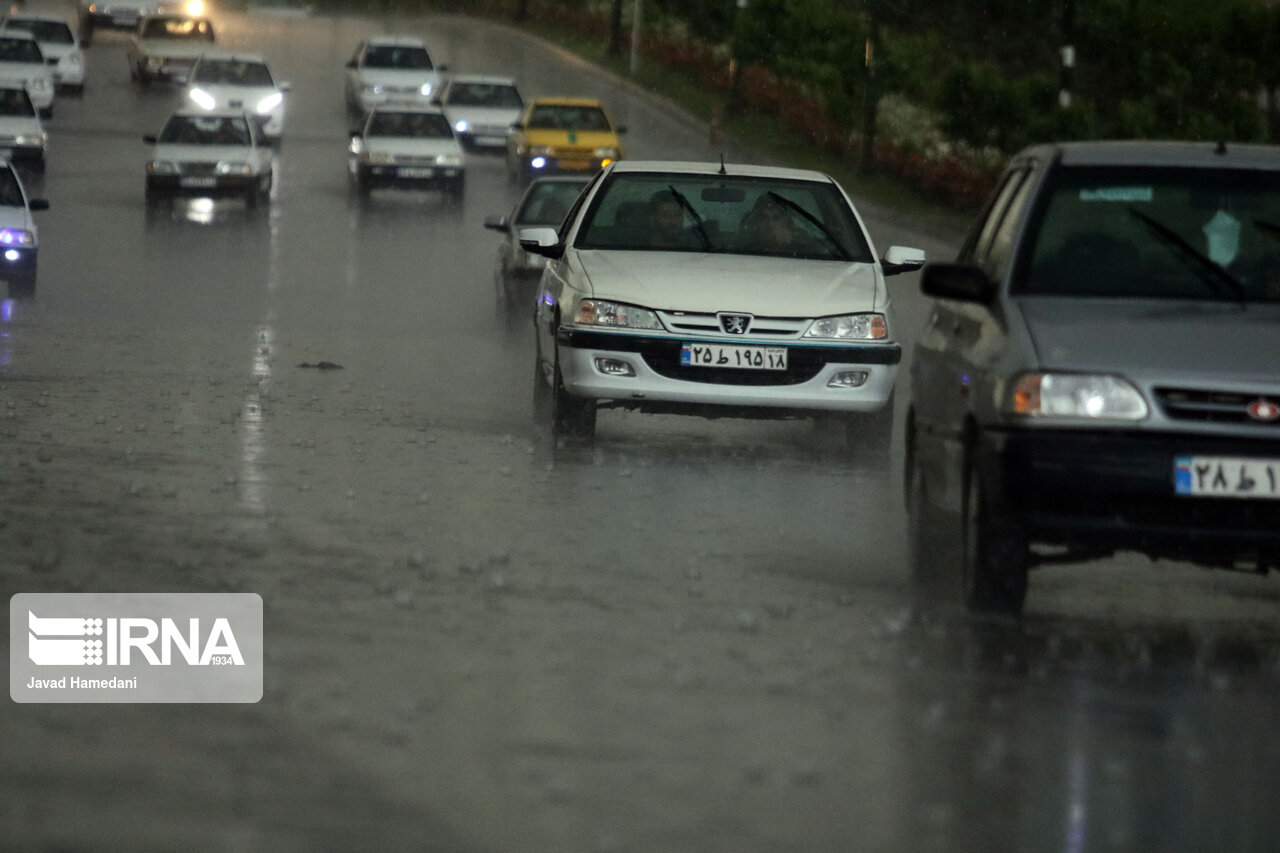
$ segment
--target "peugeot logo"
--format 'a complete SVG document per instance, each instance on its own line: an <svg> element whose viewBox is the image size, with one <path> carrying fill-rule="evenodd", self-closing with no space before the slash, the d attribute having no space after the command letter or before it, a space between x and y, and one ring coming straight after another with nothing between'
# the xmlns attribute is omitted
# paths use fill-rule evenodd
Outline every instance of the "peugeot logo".
<svg viewBox="0 0 1280 853"><path fill-rule="evenodd" d="M726 334L737 335L742 335L747 332L752 319L751 315L743 314L720 314L718 316L722 329Z"/></svg>
<svg viewBox="0 0 1280 853"><path fill-rule="evenodd" d="M1280 417L1280 405L1265 399L1259 399L1250 403L1246 409L1249 416L1255 420L1262 421L1273 421Z"/></svg>

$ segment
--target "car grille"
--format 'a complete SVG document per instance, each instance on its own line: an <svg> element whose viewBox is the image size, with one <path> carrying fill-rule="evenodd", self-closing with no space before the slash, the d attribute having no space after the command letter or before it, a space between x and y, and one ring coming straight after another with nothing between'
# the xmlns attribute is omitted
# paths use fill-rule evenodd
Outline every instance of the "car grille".
<svg viewBox="0 0 1280 853"><path fill-rule="evenodd" d="M722 327L719 318L714 314L678 314L659 312L665 325L674 332L704 336L709 335L721 336L731 341L758 341L762 338L798 338L811 321L786 318L752 317L746 334L727 334ZM729 311L723 313L750 316L742 313Z"/></svg>
<svg viewBox="0 0 1280 853"><path fill-rule="evenodd" d="M183 175L193 175L197 176L214 174L217 164L208 162L180 162L177 164L179 173Z"/></svg>
<svg viewBox="0 0 1280 853"><path fill-rule="evenodd" d="M506 136L509 130L509 125L471 125L467 132L473 135L481 135Z"/></svg>
<svg viewBox="0 0 1280 853"><path fill-rule="evenodd" d="M389 95L410 95L412 96L421 94L421 84L417 85L387 85L382 87L383 93Z"/></svg>
<svg viewBox="0 0 1280 853"><path fill-rule="evenodd" d="M1249 405L1261 399L1268 399L1274 404L1280 405L1280 398L1266 398L1261 395L1231 392L1160 388L1154 390L1160 406L1165 415L1173 420L1209 423L1253 425L1262 428L1280 429L1280 419L1269 421L1260 421L1250 416L1247 410Z"/></svg>
<svg viewBox="0 0 1280 853"><path fill-rule="evenodd" d="M396 155L391 158L392 165L407 166L413 166L417 165L432 166L436 165L436 156L404 155Z"/></svg>

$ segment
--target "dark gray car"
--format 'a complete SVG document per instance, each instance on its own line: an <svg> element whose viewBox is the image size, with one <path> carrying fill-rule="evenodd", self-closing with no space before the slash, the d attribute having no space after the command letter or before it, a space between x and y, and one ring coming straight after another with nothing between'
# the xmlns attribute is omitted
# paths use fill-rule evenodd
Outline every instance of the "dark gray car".
<svg viewBox="0 0 1280 853"><path fill-rule="evenodd" d="M1218 568L1263 572L1280 566L1280 148L1197 143L1095 142L1034 147L1014 157L954 263L926 266L921 289L935 301L913 352L906 432L905 486L914 572L928 586L960 592L968 607L1019 613L1024 603L1029 569L1046 563L1084 561L1126 550Z"/></svg>

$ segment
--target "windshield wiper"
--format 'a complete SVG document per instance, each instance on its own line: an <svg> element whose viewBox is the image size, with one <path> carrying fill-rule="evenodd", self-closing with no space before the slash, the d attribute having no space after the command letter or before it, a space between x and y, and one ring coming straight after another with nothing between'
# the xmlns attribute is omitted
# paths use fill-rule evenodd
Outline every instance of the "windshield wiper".
<svg viewBox="0 0 1280 853"><path fill-rule="evenodd" d="M695 231L703 246L704 251L710 252L712 248L710 238L705 228L703 219L685 196L672 185L668 185L669 190L679 203L693 218Z"/></svg>
<svg viewBox="0 0 1280 853"><path fill-rule="evenodd" d="M797 203L781 195L771 189L765 194L775 201L796 212L817 228L835 250L840 259L846 261L852 261L853 258L832 232L819 220Z"/></svg>
<svg viewBox="0 0 1280 853"><path fill-rule="evenodd" d="M1246 292L1242 283L1221 266L1203 254L1172 229L1132 207L1128 207L1128 212L1143 223L1155 234L1160 237L1194 263L1203 271L1207 273L1209 282L1218 286L1213 289L1220 293L1224 292L1242 302L1246 300Z"/></svg>

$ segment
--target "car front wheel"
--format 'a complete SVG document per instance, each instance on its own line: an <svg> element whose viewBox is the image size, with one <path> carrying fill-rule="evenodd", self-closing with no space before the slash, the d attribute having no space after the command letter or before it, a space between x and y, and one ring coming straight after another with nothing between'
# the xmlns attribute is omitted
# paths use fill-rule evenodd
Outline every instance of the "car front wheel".
<svg viewBox="0 0 1280 853"><path fill-rule="evenodd" d="M588 440L593 437L596 424L597 409L595 400L574 397L566 391L558 364L554 368L552 384L548 385L543 375L541 364L536 362L534 378L534 416L537 423L550 429L553 435L582 440Z"/></svg>
<svg viewBox="0 0 1280 853"><path fill-rule="evenodd" d="M972 610L1017 615L1022 611L1027 590L1030 555L1026 533L1021 524L999 504L976 459L971 459L967 470L963 511L962 594L967 607Z"/></svg>

